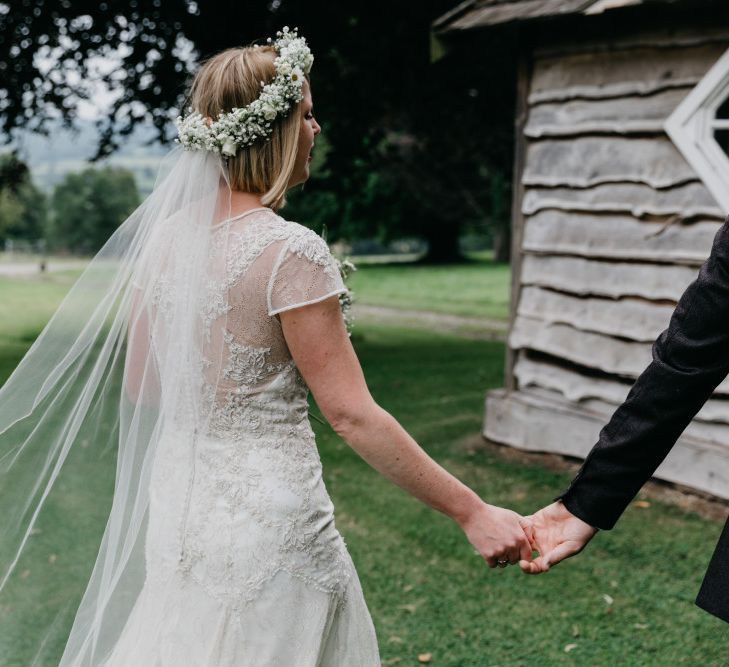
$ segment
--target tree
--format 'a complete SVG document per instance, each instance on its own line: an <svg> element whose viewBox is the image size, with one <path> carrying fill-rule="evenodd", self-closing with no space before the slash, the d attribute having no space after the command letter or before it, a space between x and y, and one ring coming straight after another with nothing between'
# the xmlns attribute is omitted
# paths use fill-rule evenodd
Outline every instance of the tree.
<svg viewBox="0 0 729 667"><path fill-rule="evenodd" d="M85 254L95 253L123 221L139 205L139 195L132 173L122 168L106 167L102 169L89 168L79 173L68 174L55 188L52 199L52 215L49 227L49 243L52 248Z"/></svg>
<svg viewBox="0 0 729 667"><path fill-rule="evenodd" d="M513 83L508 41L457 52L436 64L430 62L429 26L434 18L453 7L454 0L424 0L419 3L367 0L333 3L322 0L279 0L257 3L229 3L218 0L139 0L92 2L85 0L38 0L35 9L21 5L0 16L0 116L6 134L22 124L42 129L48 107L54 107L71 124L80 98L91 96L91 86L85 84L92 71L90 56L116 51L123 55L121 66L100 77L119 92L109 114L99 121L100 137L98 157L108 154L141 118L151 119L164 139L170 139L170 111L183 108L187 78L196 61L225 48L269 36L284 24L298 26L309 41L316 57L312 81L316 112L330 143L324 173L306 188L327 204L317 223L327 225L332 236L356 233L389 235L418 233L429 239L434 259L450 259L457 253L457 237L462 226L476 219L490 223L491 176L499 173L510 181ZM55 53L60 65L45 73L40 56ZM509 159L504 159L502 144L509 146Z"/></svg>
<svg viewBox="0 0 729 667"><path fill-rule="evenodd" d="M5 238L8 230L18 223L22 217L23 211L23 207L14 194L7 188L2 188L0 191L0 238Z"/></svg>
<svg viewBox="0 0 729 667"><path fill-rule="evenodd" d="M0 156L0 241L6 238L21 239L32 241L40 239L43 235L47 215L46 196L33 184L28 166L13 153L6 153Z"/></svg>

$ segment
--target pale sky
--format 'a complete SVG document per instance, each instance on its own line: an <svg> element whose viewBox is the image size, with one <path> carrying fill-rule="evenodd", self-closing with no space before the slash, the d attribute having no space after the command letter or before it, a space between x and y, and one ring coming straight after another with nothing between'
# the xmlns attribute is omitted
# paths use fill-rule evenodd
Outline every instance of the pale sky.
<svg viewBox="0 0 729 667"><path fill-rule="evenodd" d="M89 74L83 83L89 94L89 100L77 100L78 117L85 120L94 120L107 113L113 102L121 95L121 91L115 92L100 80L102 76L112 73L119 68L123 57L129 52L129 48L124 45L117 49L106 49L104 55L96 55L88 59ZM72 88L82 83L79 73L73 68L59 63L61 48L52 49L43 45L35 54L34 61L42 75L46 77L47 85L60 85L67 82ZM177 36L173 53L182 59L189 71L195 67L198 55L192 43L181 32ZM151 64L161 56L152 47L147 54L147 63ZM70 45L70 39L62 36L59 41L66 46ZM0 13L3 6L0 2ZM141 82L144 84L144 75Z"/></svg>

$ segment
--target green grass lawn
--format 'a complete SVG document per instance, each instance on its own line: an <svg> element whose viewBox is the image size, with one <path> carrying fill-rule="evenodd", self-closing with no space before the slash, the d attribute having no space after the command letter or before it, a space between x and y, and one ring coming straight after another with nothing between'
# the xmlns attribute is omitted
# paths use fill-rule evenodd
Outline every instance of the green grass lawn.
<svg viewBox="0 0 729 667"><path fill-rule="evenodd" d="M36 337L79 274L78 270L55 272L24 279L0 277L0 378L7 377L27 349Z"/></svg>
<svg viewBox="0 0 729 667"><path fill-rule="evenodd" d="M726 665L726 649L715 635L726 632L726 625L696 608L693 602L721 526L653 500L649 508L630 506L617 529L599 534L583 554L538 577L526 577L516 568L490 570L473 551L458 527L449 519L423 505L373 471L326 427L318 426L326 483L337 509L337 522L357 566L378 633L384 664L416 665L419 653L432 653L434 665L464 666L559 665ZM550 501L569 482L569 475L508 461L488 450L472 450L481 426L484 390L502 384L502 344L460 340L446 335L370 327L361 331L358 351L375 397L403 423L433 457L472 487L487 501L527 513Z"/></svg>
<svg viewBox="0 0 729 667"><path fill-rule="evenodd" d="M350 279L350 285L358 302L364 304L386 306L403 309L436 311L448 314L500 319L508 319L510 270L507 264L496 264L489 261L474 261L469 263L439 266L417 265L361 265Z"/></svg>
<svg viewBox="0 0 729 667"><path fill-rule="evenodd" d="M692 604L721 525L654 500L648 508L631 506L615 530L599 534L583 554L538 577L523 576L516 567L490 571L452 521L422 504L376 473L328 428L315 422L326 484L336 509L336 521L356 565L378 635L384 665L419 665L417 654L432 653L432 665L455 667L561 665L727 665L726 648L718 638L726 634L726 626ZM500 343L461 339L450 335L371 325L356 327L354 340L375 399L396 416L434 458L472 487L487 501L527 513L550 501L569 482L569 475L507 460L490 450L478 449L485 390L502 384L504 346ZM65 288L52 281L0 282L0 380L4 379L32 340L32 324L45 320ZM62 583L70 591L78 591L88 574L85 565L96 547L91 537L102 525L105 507L69 498L57 508L79 513L85 530L56 545L40 543L15 594L38 595L33 583L44 582L51 550L60 558L79 559L76 578ZM97 461L99 487L106 485L114 466L104 457ZM19 644L33 636L32 624L12 635ZM52 590L54 599L64 597L64 588ZM11 641L3 626L0 643Z"/></svg>

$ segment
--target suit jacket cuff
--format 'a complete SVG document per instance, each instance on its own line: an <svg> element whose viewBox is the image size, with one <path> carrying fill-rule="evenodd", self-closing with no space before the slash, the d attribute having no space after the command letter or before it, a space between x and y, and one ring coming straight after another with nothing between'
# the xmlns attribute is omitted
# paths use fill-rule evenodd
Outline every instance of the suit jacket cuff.
<svg viewBox="0 0 729 667"><path fill-rule="evenodd" d="M603 499L597 498L588 490L581 487L576 478L568 489L553 499L562 502L570 513L595 528L609 530L613 528L624 510L624 506L612 507L607 506Z"/></svg>

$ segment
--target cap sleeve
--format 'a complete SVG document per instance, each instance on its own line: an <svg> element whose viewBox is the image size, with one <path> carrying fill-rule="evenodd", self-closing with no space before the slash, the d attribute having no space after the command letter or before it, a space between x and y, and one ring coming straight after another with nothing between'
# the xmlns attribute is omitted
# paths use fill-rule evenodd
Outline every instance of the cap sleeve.
<svg viewBox="0 0 729 667"><path fill-rule="evenodd" d="M312 230L302 227L302 231L284 243L283 247L273 267L268 287L268 314L272 315L295 308L319 302L331 296L341 294L347 291L336 262L324 240Z"/></svg>

